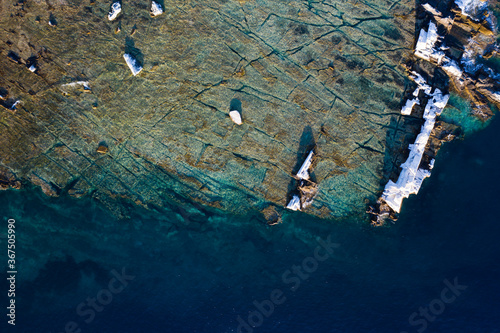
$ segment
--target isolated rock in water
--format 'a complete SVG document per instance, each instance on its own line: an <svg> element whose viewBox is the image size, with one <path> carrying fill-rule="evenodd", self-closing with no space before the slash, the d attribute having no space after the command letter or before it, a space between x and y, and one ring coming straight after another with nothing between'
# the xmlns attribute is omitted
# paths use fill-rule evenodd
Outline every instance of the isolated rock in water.
<svg viewBox="0 0 500 333"><path fill-rule="evenodd" d="M123 56L128 66L132 72L132 73L134 76L141 72L143 68L139 64L137 60L138 59L133 58L133 56L129 54L124 54Z"/></svg>
<svg viewBox="0 0 500 333"><path fill-rule="evenodd" d="M119 1L112 3L112 5L110 11L108 14L108 20L111 21L115 20L117 18L121 11L121 5Z"/></svg>
<svg viewBox="0 0 500 333"><path fill-rule="evenodd" d="M242 121L241 116L239 112L235 110L232 111L231 110L229 114L232 121L237 124L240 125L242 124Z"/></svg>
<svg viewBox="0 0 500 333"><path fill-rule="evenodd" d="M281 223L282 221L281 215L276 208L277 207L271 206L267 207L261 211L264 216L265 219L269 225L273 225Z"/></svg>
<svg viewBox="0 0 500 333"><path fill-rule="evenodd" d="M157 16L162 14L163 13L163 9L161 5L158 3L154 1L152 1L151 5L151 9L150 13L152 17Z"/></svg>

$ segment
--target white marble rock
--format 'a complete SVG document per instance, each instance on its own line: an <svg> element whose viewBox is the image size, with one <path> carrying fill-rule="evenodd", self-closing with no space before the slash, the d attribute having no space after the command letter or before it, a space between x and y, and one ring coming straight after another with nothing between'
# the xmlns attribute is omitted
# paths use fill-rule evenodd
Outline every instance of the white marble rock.
<svg viewBox="0 0 500 333"><path fill-rule="evenodd" d="M126 53L123 56L128 66L132 72L132 73L134 76L141 72L143 68L139 65L136 59L131 56L131 55Z"/></svg>
<svg viewBox="0 0 500 333"><path fill-rule="evenodd" d="M162 14L163 13L163 9L161 5L158 3L154 1L152 1L151 5L151 9L150 13L152 17L157 16Z"/></svg>
<svg viewBox="0 0 500 333"><path fill-rule="evenodd" d="M242 124L242 121L241 116L239 112L235 110L231 110L229 114L232 121L237 124L240 125Z"/></svg>
<svg viewBox="0 0 500 333"><path fill-rule="evenodd" d="M108 14L108 20L111 21L115 20L121 11L121 5L119 1L117 1L113 3L111 7L111 11Z"/></svg>

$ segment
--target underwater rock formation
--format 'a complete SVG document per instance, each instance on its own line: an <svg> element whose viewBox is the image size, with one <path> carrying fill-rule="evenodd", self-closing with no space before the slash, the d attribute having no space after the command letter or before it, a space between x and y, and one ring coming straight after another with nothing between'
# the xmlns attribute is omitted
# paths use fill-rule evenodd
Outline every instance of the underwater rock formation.
<svg viewBox="0 0 500 333"><path fill-rule="evenodd" d="M314 169L317 189L306 184L300 190L305 194L317 191L314 201L303 212L325 218L337 218L364 214L367 201L375 202L384 188L381 183L394 163L389 147L406 147L420 130L418 125L398 122L408 77L401 61L412 56L415 34L415 2L402 0L297 2L283 3L277 0L260 3L249 1L172 1L160 16L151 17L151 8L143 1L127 1L122 12L103 2L78 3L61 0L48 3L7 0L0 3L0 56L2 104L0 111L3 128L0 149L0 172L9 180L13 174L19 183L35 183L49 195L93 196L120 216L127 215L128 201L155 211L181 206L188 212L201 206L237 214L273 207L286 207L290 190L290 179L308 151L299 139L305 127L309 127L320 157ZM244 106L244 124L235 127L228 116L234 98ZM140 73L123 60L123 54L130 54L141 67ZM485 81L480 90L495 97L495 93ZM23 101L13 109L4 106L11 99ZM36 59L35 72L27 69L28 59ZM58 25L50 27L46 24L53 13ZM98 152L101 142L106 142L108 150ZM62 86L86 81L91 90L82 85Z"/></svg>

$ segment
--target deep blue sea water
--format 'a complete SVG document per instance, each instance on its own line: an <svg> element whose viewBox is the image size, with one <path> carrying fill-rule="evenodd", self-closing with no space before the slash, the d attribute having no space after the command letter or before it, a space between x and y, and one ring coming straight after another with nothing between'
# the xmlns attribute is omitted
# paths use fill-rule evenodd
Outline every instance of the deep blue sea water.
<svg viewBox="0 0 500 333"><path fill-rule="evenodd" d="M489 127L461 141L446 144L439 154L432 177L425 182L418 196L413 196L405 201L400 220L390 227L373 229L360 221L326 222L298 214L288 215L283 224L270 228L251 218L213 216L207 221L172 227L167 215L160 220L140 213L126 221L116 221L95 203L86 199L46 198L37 190L0 192L0 213L4 229L8 218L16 218L18 272L16 291L16 327L6 325L7 317L2 313L2 332L171 332L175 333L272 332L500 332L500 228L499 209L500 169L500 120L497 116ZM318 246L318 239L326 240L339 244L330 254ZM255 327L243 325L238 331L238 315L248 324L249 316ZM6 239L1 237L2 261L6 261ZM89 302L96 297L100 300L93 311ZM123 273L128 276L122 284L115 277ZM254 302L264 307L259 315ZM293 273L293 265L306 266ZM8 286L3 284L1 294L5 296ZM269 307L270 298L279 303Z"/></svg>

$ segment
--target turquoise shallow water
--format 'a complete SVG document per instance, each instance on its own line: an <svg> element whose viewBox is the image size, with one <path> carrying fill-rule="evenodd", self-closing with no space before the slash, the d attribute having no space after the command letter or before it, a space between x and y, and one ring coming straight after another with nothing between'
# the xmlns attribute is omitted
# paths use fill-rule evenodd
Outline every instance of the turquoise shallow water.
<svg viewBox="0 0 500 333"><path fill-rule="evenodd" d="M432 177L426 180L420 194L405 201L400 221L386 228L373 229L360 221L327 222L296 214L288 215L283 224L270 228L254 217L211 216L207 221L192 221L183 225L173 223L171 216L149 216L139 208L130 220L116 221L96 204L86 199L46 198L37 190L0 192L0 208L4 229L8 218L16 218L18 268L16 328L8 327L9 331L26 332L325 332L498 332L500 260L498 210L500 121L497 117L486 130L470 135L466 140L448 144L440 151ZM338 245L324 262L314 259L318 240L329 238ZM266 305L275 289L282 293L272 311ZM247 323L251 314L256 327L239 327L238 315ZM123 289L118 281L109 282L121 273L128 275ZM88 302L96 297L105 303L94 311ZM264 305L264 312L270 316L256 314L255 302ZM453 298L449 290L449 283L461 285ZM422 312L430 305L435 306L427 318ZM300 274L293 272L293 265L305 266ZM316 254L324 256L328 253L321 249ZM6 247L5 238L1 238L1 246Z"/></svg>

